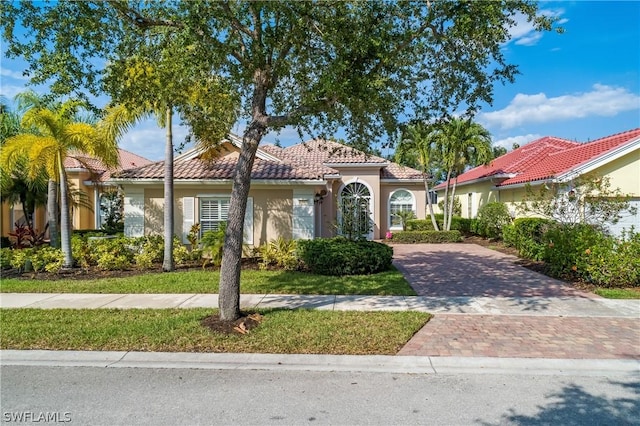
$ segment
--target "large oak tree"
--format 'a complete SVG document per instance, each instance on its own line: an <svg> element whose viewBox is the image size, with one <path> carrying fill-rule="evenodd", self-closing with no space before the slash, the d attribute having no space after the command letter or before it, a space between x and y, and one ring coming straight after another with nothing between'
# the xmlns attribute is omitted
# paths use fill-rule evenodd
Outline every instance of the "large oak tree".
<svg viewBox="0 0 640 426"><path fill-rule="evenodd" d="M391 1L249 2L241 1L173 2L112 1L102 1L2 4L2 22L9 55L24 57L30 65L29 72L34 82L49 82L54 91L83 93L87 89L97 94L103 91L102 78L105 65L128 58L150 42L172 44L175 54L188 59L182 78L195 82L206 74L224 77L243 100L242 119L246 121L242 147L233 183L220 282L220 315L228 321L239 317L239 285L244 213L251 181L250 174L258 146L266 132L293 125L302 133L329 137L342 128L351 144L361 148L396 130L398 122L414 118L429 120L459 109L474 111L481 102L491 102L493 84L513 80L518 68L506 62L501 50L518 15L532 22L538 30L551 29L552 21L539 14L537 2L527 0L479 2L436 1L418 2ZM17 26L29 27L27 34Z"/></svg>

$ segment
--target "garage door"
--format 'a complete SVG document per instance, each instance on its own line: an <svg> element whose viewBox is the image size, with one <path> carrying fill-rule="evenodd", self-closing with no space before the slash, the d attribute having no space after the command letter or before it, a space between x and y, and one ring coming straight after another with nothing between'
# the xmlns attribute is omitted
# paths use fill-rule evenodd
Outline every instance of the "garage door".
<svg viewBox="0 0 640 426"><path fill-rule="evenodd" d="M635 208L635 213L628 211L623 212L622 217L618 223L614 225L609 225L610 232L614 235L621 236L623 229L630 230L633 225L635 232L640 232L640 200L634 200L630 202L632 208Z"/></svg>

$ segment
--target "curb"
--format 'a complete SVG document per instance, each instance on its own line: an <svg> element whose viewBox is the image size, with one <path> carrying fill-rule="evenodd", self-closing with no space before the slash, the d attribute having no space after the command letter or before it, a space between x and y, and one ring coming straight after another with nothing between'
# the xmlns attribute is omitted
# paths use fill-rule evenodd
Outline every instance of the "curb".
<svg viewBox="0 0 640 426"><path fill-rule="evenodd" d="M328 355L229 353L180 353L158 352L90 351L0 350L0 366L92 367L105 368L203 369L210 370L248 370L387 373L420 374L499 374L524 375L622 376L640 375L640 360L612 359L565 359L519 358L455 357L393 356L375 355Z"/></svg>

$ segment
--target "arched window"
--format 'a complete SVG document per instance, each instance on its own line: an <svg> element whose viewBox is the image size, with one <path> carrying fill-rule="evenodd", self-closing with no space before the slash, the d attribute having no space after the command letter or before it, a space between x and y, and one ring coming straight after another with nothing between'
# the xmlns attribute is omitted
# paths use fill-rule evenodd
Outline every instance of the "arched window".
<svg viewBox="0 0 640 426"><path fill-rule="evenodd" d="M373 222L371 215L371 203L372 199L371 192L365 184L358 182L352 182L344 186L340 192L339 209L339 233L350 239L367 238L372 238Z"/></svg>
<svg viewBox="0 0 640 426"><path fill-rule="evenodd" d="M410 211L416 214L415 197L410 191L403 189L395 190L390 196L389 203L389 225L390 229L402 229L402 220L398 213L404 211Z"/></svg>

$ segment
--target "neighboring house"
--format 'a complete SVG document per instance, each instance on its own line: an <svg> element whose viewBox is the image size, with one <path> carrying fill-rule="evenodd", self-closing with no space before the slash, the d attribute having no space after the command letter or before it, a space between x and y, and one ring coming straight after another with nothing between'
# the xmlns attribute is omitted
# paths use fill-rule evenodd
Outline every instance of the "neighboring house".
<svg viewBox="0 0 640 426"><path fill-rule="evenodd" d="M369 239L380 239L388 230L401 229L401 224L393 212L400 210L412 210L420 219L425 217L425 192L420 172L334 142L315 140L282 149L273 145L261 146L258 150L252 172L252 180L245 217L245 244L259 246L279 237L290 239L306 239L336 235L336 224L341 220L340 201L344 196L356 199L373 224ZM203 160L200 151L193 149L174 159L175 233L187 244L186 237L193 225L199 223L202 231L214 229L227 219L233 177L242 141L231 134L221 145L214 160ZM131 236L155 233L160 234L163 230L163 161L146 166L124 171L111 178L111 182L121 185L125 193L125 234Z"/></svg>
<svg viewBox="0 0 640 426"><path fill-rule="evenodd" d="M635 215L626 214L618 224L611 227L612 232L619 233L622 228L629 228L632 224L636 230L640 230L640 128L584 143L579 143L553 137L546 137L536 140L493 160L489 165L477 167L466 172L458 177L456 195L462 206L462 216L472 218L476 216L480 207L490 202L505 202L515 216L515 204L523 200L526 184L536 186L551 182L558 183L567 182L581 175L589 173L609 178L612 189L619 188L623 194L631 195L631 205L639 208ZM435 188L441 200L444 196L444 183Z"/></svg>
<svg viewBox="0 0 640 426"><path fill-rule="evenodd" d="M109 170L102 162L83 153L74 153L65 158L64 163L71 189L75 191L82 191L88 204L92 206L91 210L85 207L71 208L71 220L73 229L100 229L102 222L100 203L102 194L110 188L113 188L113 183L109 182L112 173L130 168L142 166L153 163L147 159L123 149L119 149L119 167ZM24 213L21 205L10 206L3 201L2 206L2 235L6 236L15 228L15 224L24 222ZM46 224L46 207L36 209L33 220L34 229L43 230Z"/></svg>

